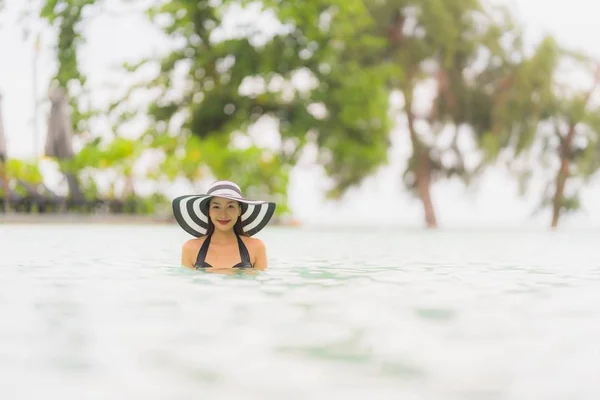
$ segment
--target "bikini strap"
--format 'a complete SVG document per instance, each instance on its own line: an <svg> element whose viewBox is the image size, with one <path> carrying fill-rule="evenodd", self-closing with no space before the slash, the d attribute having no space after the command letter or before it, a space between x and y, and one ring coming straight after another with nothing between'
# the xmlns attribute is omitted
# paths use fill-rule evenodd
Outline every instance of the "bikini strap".
<svg viewBox="0 0 600 400"><path fill-rule="evenodd" d="M196 261L196 265L203 264L207 255L208 251L208 248L210 244L211 238L212 235L208 235L210 236L207 236L202 245L198 253Z"/></svg>
<svg viewBox="0 0 600 400"><path fill-rule="evenodd" d="M238 243L239 250L240 254L241 262L247 262L251 264L250 256L248 250L246 246L243 242L240 236L236 234Z"/></svg>

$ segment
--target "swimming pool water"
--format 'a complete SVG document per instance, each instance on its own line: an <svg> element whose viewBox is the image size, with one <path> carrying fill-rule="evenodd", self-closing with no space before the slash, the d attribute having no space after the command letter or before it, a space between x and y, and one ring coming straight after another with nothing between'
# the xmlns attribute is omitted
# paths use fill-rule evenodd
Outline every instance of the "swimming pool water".
<svg viewBox="0 0 600 400"><path fill-rule="evenodd" d="M211 273L188 270L178 266L181 244L190 237L175 226L73 225L0 225L0 399L58 398L63 399L362 399L542 399L597 400L600 396L600 236L599 232L564 232L489 230L465 230L369 229L360 231L329 228L268 228L259 234L267 245L271 267L263 272Z"/></svg>

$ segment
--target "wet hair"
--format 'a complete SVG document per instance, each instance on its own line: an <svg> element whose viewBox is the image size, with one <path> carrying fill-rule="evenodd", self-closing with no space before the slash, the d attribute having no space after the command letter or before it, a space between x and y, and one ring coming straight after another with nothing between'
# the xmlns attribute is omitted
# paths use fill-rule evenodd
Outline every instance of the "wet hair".
<svg viewBox="0 0 600 400"><path fill-rule="evenodd" d="M236 222L234 225L233 229L236 234L240 236L249 236L243 229L242 225L241 216L245 211L245 206L241 203L236 201L241 210L241 214L238 217ZM215 227L210 217L209 208L212 199L205 203L207 208L206 213L209 217L208 220L208 226L206 236L210 236L213 232L214 234Z"/></svg>

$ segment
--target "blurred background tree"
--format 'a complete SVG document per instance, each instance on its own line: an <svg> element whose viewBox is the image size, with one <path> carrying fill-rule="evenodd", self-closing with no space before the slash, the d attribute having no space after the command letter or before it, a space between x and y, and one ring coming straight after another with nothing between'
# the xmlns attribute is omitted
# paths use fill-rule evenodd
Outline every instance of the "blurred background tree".
<svg viewBox="0 0 600 400"><path fill-rule="evenodd" d="M388 98L384 85L386 72L379 65L360 65L348 55L353 49L336 46L359 36L347 28L337 31L314 24L331 12L331 2L284 3L277 9L282 28L269 37L255 25L238 34L218 39L225 19L250 7L260 14L267 11L257 3L226 1L220 3L174 1L149 9L148 14L153 21L168 21L161 26L165 33L180 45L160 61L160 72L153 80L133 87L130 96L137 90L159 89L156 98L145 112L152 120L142 139L151 147L166 149L164 160L154 172L156 178L162 172L172 179L181 174L193 181L209 173L220 178L237 180L246 192L273 196L281 205L279 212L287 212L286 197L289 172L307 145L317 145L321 152L320 162L334 179L333 193L339 193L358 182L386 157L390 125L387 113ZM331 18L342 21L349 19L359 24L370 24L370 18L362 17L364 8L357 2L333 2L340 6ZM273 123L279 135L271 140L279 146L269 149L256 143L264 133L251 134L252 130L267 122ZM127 97L115 105L114 110L125 116L119 120L124 124L136 115L127 106ZM315 82L312 86L299 87L293 83L300 74ZM152 60L143 60L129 69L134 72ZM242 139L244 146L236 145Z"/></svg>
<svg viewBox="0 0 600 400"><path fill-rule="evenodd" d="M38 14L55 29L57 69L52 84L67 91L72 130L82 149L60 163L65 174L74 173L86 197L98 197L96 174L110 170L121 185L119 196L115 182L106 193L107 197L136 198L136 184L140 179L154 181L159 189L182 178L198 187L211 178L236 180L249 196L266 196L279 203L279 215L288 214L287 195L290 172L302 162L303 156L313 154L329 180L324 184L329 199L339 199L374 175L393 157L392 138L399 133L410 147L410 155L399 179L422 204L425 225L433 228L439 224L430 188L439 180L458 179L467 186L478 180L487 167L506 163L525 188L533 171L555 157L558 167L541 204L553 209L552 227L558 224L560 212L578 208L577 191L598 169L597 112L591 100L596 84L580 91L558 84L561 66L574 61L589 70L596 62L559 47L551 37L545 38L531 52L523 43L523 34L512 13L485 0L457 0L449 3L436 0L320 0L301 2L283 0L195 2L182 0L150 2L145 14L171 45L165 53L123 65L130 78L127 92L106 109L94 110L89 106L85 74L81 73L77 57L85 39L81 35L86 18L106 12L106 0L44 0ZM102 136L92 130L96 116L112 120L112 132ZM155 158L146 171L140 174L138 164L149 153ZM132 125L145 121L137 139L132 137ZM151 79L137 79L154 68Z"/></svg>
<svg viewBox="0 0 600 400"><path fill-rule="evenodd" d="M483 171L487 164L485 143L493 132L495 110L501 100L499 94L506 91L506 77L515 66L512 58L520 39L510 15L504 9L476 0L459 0L451 2L442 2L434 0L398 0L385 2L369 1L370 12L376 17L378 34L387 39L387 45L380 57L401 66L403 72L388 81L389 90L401 93L403 106L400 110L413 150L403 174L404 185L419 198L423 205L426 227L437 227L437 220L430 187L438 180L456 177L468 185ZM422 95L426 89L432 94L430 99Z"/></svg>
<svg viewBox="0 0 600 400"><path fill-rule="evenodd" d="M89 125L93 112L88 108L82 107L86 93L86 78L79 66L79 51L84 40L81 34L82 28L81 23L85 11L94 5L97 0L45 0L42 4L39 15L52 27L56 28L57 34L55 49L57 68L49 89L49 98L52 104L48 122L46 155L55 159L59 162L61 171L65 174L69 189L69 201L72 205L81 206L84 195L80 186L80 170L71 168L75 164L67 162L74 156L72 139L72 135L80 135L89 134L90 129Z"/></svg>
<svg viewBox="0 0 600 400"><path fill-rule="evenodd" d="M504 136L512 139L508 164L522 182L521 194L526 193L530 187L528 183L535 170L541 167L549 173L552 178L548 180L537 211L551 208L551 228L557 228L561 213L577 211L581 207L580 190L600 168L600 107L592 102L592 98L600 83L600 63L589 56L575 53L558 45L553 38L547 37L537 48L533 56L523 62L514 75L515 86L520 89L513 91L501 110ZM580 88L568 81L575 74L588 82L586 87Z"/></svg>

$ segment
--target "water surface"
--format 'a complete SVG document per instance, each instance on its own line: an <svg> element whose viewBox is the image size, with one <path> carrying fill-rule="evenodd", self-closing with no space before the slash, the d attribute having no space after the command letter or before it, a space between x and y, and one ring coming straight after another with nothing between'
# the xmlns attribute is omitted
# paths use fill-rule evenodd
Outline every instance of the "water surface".
<svg viewBox="0 0 600 400"><path fill-rule="evenodd" d="M270 267L265 272L225 274L197 272L179 267L180 248L188 236L176 226L73 225L0 225L0 397L4 399L58 398L63 399L308 399L369 398L378 399L558 399L597 400L600 396L600 236L598 232L573 232L456 230L436 231L378 229L365 230L268 228L260 234L269 251Z"/></svg>

